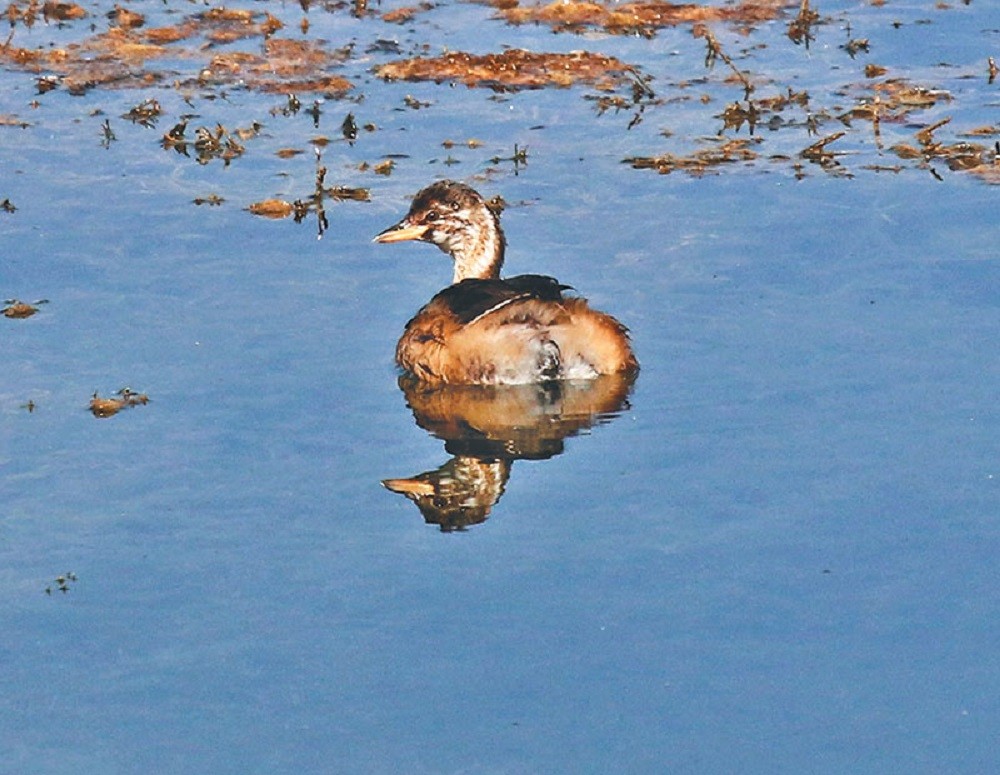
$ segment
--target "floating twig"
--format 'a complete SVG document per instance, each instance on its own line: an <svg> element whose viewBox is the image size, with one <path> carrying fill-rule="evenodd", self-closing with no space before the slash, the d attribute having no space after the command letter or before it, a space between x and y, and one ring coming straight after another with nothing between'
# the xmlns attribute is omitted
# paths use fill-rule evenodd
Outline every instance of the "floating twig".
<svg viewBox="0 0 1000 775"><path fill-rule="evenodd" d="M755 88L747 75L737 67L733 61L725 52L716 38L707 27L701 26L695 29L694 33L695 37L705 37L707 48L705 63L706 68L712 69L717 58L721 59L732 71L745 89L744 99L748 101Z"/></svg>
<svg viewBox="0 0 1000 775"><path fill-rule="evenodd" d="M5 317L13 319L25 319L31 317L38 311L38 307L48 303L48 299L42 299L30 304L22 302L16 299L9 299L4 302L6 306L0 311Z"/></svg>
<svg viewBox="0 0 1000 775"><path fill-rule="evenodd" d="M96 418L107 418L113 416L123 409L130 408L135 406L148 404L149 399L147 394L134 392L129 387L124 387L115 393L115 397L101 398L96 390L93 395L88 408Z"/></svg>
<svg viewBox="0 0 1000 775"><path fill-rule="evenodd" d="M788 25L787 35L790 40L797 45L802 44L808 49L810 42L814 39L811 28L820 18L818 13L810 8L809 0L802 0L800 6L799 12L795 19Z"/></svg>
<svg viewBox="0 0 1000 775"><path fill-rule="evenodd" d="M800 152L801 157L814 161L819 161L833 158L833 153L826 150L826 146L843 137L847 133L844 131L839 131L819 140Z"/></svg>

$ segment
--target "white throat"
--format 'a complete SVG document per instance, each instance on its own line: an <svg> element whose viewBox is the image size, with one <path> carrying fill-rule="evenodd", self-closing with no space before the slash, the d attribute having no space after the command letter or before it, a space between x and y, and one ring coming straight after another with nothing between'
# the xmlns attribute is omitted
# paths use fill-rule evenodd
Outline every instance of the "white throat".
<svg viewBox="0 0 1000 775"><path fill-rule="evenodd" d="M455 244L447 248L454 260L453 284L465 279L474 278L486 279L498 278L504 257L505 240L496 218L492 213L485 211L475 227L468 229Z"/></svg>

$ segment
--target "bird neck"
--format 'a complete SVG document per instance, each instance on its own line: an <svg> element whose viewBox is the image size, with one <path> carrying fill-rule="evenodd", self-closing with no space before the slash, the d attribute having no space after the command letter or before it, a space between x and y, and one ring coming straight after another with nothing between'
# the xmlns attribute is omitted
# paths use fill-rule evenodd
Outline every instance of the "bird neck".
<svg viewBox="0 0 1000 775"><path fill-rule="evenodd" d="M484 279L498 279L504 259L506 241L497 216L489 208L483 207L483 217L479 219L468 240L464 241L453 250L454 269L453 284L469 278Z"/></svg>

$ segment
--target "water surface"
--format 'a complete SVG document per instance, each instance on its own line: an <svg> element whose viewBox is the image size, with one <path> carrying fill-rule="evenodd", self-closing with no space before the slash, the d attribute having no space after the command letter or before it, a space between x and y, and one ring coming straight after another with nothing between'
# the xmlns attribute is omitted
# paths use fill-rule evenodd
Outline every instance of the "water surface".
<svg viewBox="0 0 1000 775"><path fill-rule="evenodd" d="M639 36L509 25L485 5L441 3L400 26L344 5L234 4L286 22L276 36L353 47L343 62L319 68L354 84L344 96L299 93L301 107L235 79L197 79L216 52L263 52L261 35L207 47L202 37L130 70L162 74L149 86L101 83L72 95L65 81L39 95L39 72L6 60L0 79L0 194L17 208L0 214L0 292L7 298L50 301L27 320L0 319L0 458L4 511L0 521L0 743L8 772L986 772L993 762L1000 679L995 583L1000 306L994 150L999 100L986 65L1000 38L989 4L901 4L821 3L808 47L787 37L798 2L767 23L710 25L723 51L755 87L752 100L807 90L810 101L769 112L753 129L725 125L727 105L748 106L743 86L723 60L706 69L705 42L688 23ZM487 441L518 439L498 501L466 530L442 530L380 481L431 471L468 450L408 404L391 357L403 323L451 276L447 260L429 245L372 246L372 236L399 218L416 189L446 175L507 199L508 272L549 272L629 324L643 369L628 395L576 424L565 395L535 395L529 414L565 430L548 438L487 424ZM509 92L430 82L384 83L373 66L446 48L488 54L510 46L557 53L586 48L632 64L652 94L623 81L609 94L590 85ZM370 189L370 202L326 200L328 225L253 217L245 208L266 198L305 199L315 191L318 146L327 184ZM229 163L163 149L160 138L185 116L196 127L262 128ZM108 28L110 4L93 2L85 20L14 25L10 45L32 50L81 45ZM755 157L658 174L624 159L686 156L741 140ZM877 84L896 80L937 95L873 120L843 115L871 105ZM149 403L100 420L86 411L90 397L128 387L149 394ZM142 10L150 27L172 25L203 8L173 3ZM147 98L163 110L151 128L120 117ZM961 142L980 145L980 169L950 169ZM841 130L820 157L800 152ZM352 143L340 131L349 112L360 128ZM951 116L922 146L916 133ZM396 163L388 177L371 168L389 158ZM867 40L852 58L842 45Z"/></svg>

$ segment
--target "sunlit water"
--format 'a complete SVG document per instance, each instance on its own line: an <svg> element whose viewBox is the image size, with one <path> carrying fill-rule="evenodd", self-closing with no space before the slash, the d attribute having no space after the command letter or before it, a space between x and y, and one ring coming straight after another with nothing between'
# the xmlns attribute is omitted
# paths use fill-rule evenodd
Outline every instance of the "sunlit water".
<svg viewBox="0 0 1000 775"><path fill-rule="evenodd" d="M692 152L724 138L751 138L717 117L744 93L721 61L705 69L705 44L685 25L645 38L506 26L486 6L442 4L402 27L340 9L311 9L308 38L356 48L339 73L356 83L351 99L323 101L320 116L281 113L287 97L226 86L37 92L34 72L3 71L0 112L30 125L0 127L0 194L17 208L0 214L0 295L49 302L28 320L0 319L2 504L0 527L0 772L989 772L995 765L995 724L1000 712L997 599L1000 276L997 265L996 187L937 158L904 160L888 149L949 115L935 139L950 144L1000 118L985 59L1000 54L1000 31L988 3L824 4L808 50L785 35L797 8L744 34L720 23L712 31L765 95L806 88L823 120L810 135L806 111L789 108L779 129L757 126L758 159L715 166L703 176L632 169L623 158ZM416 189L446 175L507 199L508 272L550 272L629 324L643 371L580 413L570 392L518 395L517 428L462 397L427 405L401 391L391 353L405 320L451 277L447 260L428 245L373 246L370 237L399 218ZM422 45L486 52L510 45L554 52L586 47L639 66L658 98L629 130L636 108L598 114L590 86L505 93L430 83L382 83L369 69ZM495 459L487 510L446 531L380 482L434 471L471 451L448 427L479 423L472 458ZM834 118L858 102L866 62L951 97L889 123L853 122L827 169L797 153L846 125ZM315 190L315 136L325 135L326 184L370 188L371 202L326 202L329 227L256 218L243 209L264 198L305 199ZM264 127L227 167L162 149L159 138L189 113L192 126ZM103 28L109 4L94 4L86 21L15 28L13 46L65 46ZM151 402L96 420L86 404L128 385ZM164 106L156 127L142 128L119 117L147 97ZM247 4L285 19L287 37L301 37L298 5ZM180 4L147 11L158 25L198 9ZM176 81L195 77L198 62L163 61ZM339 132L348 111L362 128L352 145ZM403 53L366 52L377 39L396 39ZM866 37L870 48L853 59L839 46ZM358 167L395 158L390 177ZM964 137L989 149L997 135Z"/></svg>

